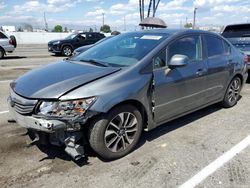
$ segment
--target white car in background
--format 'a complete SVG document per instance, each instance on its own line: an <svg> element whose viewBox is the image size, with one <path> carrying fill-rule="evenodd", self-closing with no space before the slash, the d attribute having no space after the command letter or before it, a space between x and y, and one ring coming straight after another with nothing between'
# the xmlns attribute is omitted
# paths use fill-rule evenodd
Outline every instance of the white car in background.
<svg viewBox="0 0 250 188"><path fill-rule="evenodd" d="M10 53L11 53L15 50L16 46L16 40L14 36L12 35L13 36L9 36L1 31L0 32L0 59L2 59L7 52Z"/></svg>

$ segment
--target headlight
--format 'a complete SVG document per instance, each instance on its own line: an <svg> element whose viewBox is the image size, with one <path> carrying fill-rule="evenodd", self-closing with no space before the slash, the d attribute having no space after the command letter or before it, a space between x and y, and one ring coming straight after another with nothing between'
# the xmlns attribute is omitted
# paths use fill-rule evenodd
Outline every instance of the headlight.
<svg viewBox="0 0 250 188"><path fill-rule="evenodd" d="M60 43L60 41L55 41L57 42L53 42L53 45L56 45Z"/></svg>
<svg viewBox="0 0 250 188"><path fill-rule="evenodd" d="M40 114L52 116L70 116L83 115L89 107L93 104L96 99L96 97L90 97L92 98L79 99L75 100L63 101L47 102L45 101L41 103L38 110L38 114Z"/></svg>

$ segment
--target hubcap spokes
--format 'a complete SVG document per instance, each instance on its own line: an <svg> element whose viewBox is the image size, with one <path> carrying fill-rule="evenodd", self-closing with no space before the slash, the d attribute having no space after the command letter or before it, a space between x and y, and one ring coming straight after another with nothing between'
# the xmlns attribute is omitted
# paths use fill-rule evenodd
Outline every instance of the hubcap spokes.
<svg viewBox="0 0 250 188"><path fill-rule="evenodd" d="M64 54L67 56L69 56L71 54L71 50L69 48L65 48L64 50Z"/></svg>
<svg viewBox="0 0 250 188"><path fill-rule="evenodd" d="M240 88L240 84L239 80L234 80L231 84L229 88L228 97L229 102L232 103L238 100L239 92Z"/></svg>
<svg viewBox="0 0 250 188"><path fill-rule="evenodd" d="M119 114L114 118L112 119L106 129L104 137L105 141L105 144L108 149L113 152L117 152L125 150L134 140L138 127L138 123L136 118L132 113L126 112L124 112Z"/></svg>

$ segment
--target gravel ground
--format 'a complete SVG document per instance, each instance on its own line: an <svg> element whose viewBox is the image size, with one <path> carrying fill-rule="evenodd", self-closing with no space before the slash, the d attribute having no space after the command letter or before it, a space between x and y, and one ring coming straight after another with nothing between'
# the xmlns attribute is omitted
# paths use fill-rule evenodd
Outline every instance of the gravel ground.
<svg viewBox="0 0 250 188"><path fill-rule="evenodd" d="M11 124L6 121L10 118L8 113L0 113L0 187L110 187L178 187L192 177L209 164L229 150L245 138L250 134L250 85L246 84L242 92L242 97L236 106L230 109L223 109L218 105L214 105L163 125L149 132L144 132L140 142L136 150L124 158L110 162L103 161L91 153L88 163L74 163L61 149L56 147L38 148L37 146L27 147L30 141L25 130L14 123ZM45 45L22 45L17 48L15 52L4 59L0 61L0 112L7 110L6 99L8 95L8 90L9 80L15 79L26 71L51 62L65 58L54 56L48 53ZM198 187L250 187L250 147L248 147L199 184Z"/></svg>

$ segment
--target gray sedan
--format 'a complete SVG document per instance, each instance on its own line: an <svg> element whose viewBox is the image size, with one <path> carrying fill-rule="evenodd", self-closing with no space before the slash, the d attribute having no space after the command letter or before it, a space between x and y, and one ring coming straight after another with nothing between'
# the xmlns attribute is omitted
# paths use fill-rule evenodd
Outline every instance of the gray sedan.
<svg viewBox="0 0 250 188"><path fill-rule="evenodd" d="M85 156L84 145L89 144L94 151L104 159L113 160L124 156L133 150L138 142L143 130L150 130L164 123L215 103L219 103L226 108L236 105L239 98L241 89L247 77L247 67L242 54L224 38L214 33L192 30L182 30L156 29L122 34L94 46L88 50L69 60L64 60L58 63L53 63L27 73L11 83L9 102L9 108L17 122L22 126L27 128L34 139L34 142L49 143L56 145L65 145L65 151L76 160Z"/></svg>

